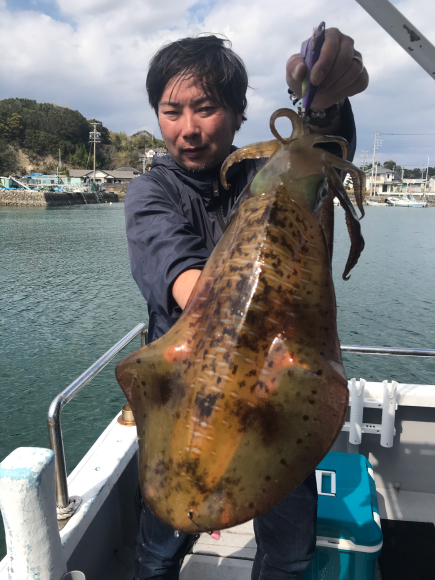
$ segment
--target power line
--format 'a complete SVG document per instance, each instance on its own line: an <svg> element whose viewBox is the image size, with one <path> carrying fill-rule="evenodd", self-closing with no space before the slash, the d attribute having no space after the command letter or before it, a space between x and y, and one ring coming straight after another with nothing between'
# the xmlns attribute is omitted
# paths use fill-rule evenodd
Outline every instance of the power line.
<svg viewBox="0 0 435 580"><path fill-rule="evenodd" d="M435 133L382 133L382 135L411 135L415 136L419 135L420 136L424 135L431 136L435 136Z"/></svg>

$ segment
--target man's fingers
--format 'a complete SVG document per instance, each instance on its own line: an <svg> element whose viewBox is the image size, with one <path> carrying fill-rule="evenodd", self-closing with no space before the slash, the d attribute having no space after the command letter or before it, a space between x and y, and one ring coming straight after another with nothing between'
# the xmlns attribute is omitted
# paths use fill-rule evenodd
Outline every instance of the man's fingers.
<svg viewBox="0 0 435 580"><path fill-rule="evenodd" d="M354 53L353 42L350 37L342 37L340 44L340 48L331 70L329 74L321 84L318 89L327 89L336 84L341 86L341 78L352 68Z"/></svg>
<svg viewBox="0 0 435 580"><path fill-rule="evenodd" d="M369 83L369 76L367 70L364 68L358 78L354 83L347 87L346 92L348 97L358 94L364 91L367 87Z"/></svg>
<svg viewBox="0 0 435 580"><path fill-rule="evenodd" d="M324 43L320 52L319 59L311 71L310 81L319 88L311 106L314 109L325 109L342 99L362 92L368 86L368 75L363 63L361 53L355 50L353 38L342 34L336 27L326 30ZM302 83L307 69L303 59L296 53L287 61L286 70L287 82L292 91L297 95L301 97L302 89Z"/></svg>
<svg viewBox="0 0 435 580"><path fill-rule="evenodd" d="M325 31L325 39L317 62L313 67L310 78L311 82L315 85L319 85L330 72L333 66L339 51L340 45L340 36L341 34L339 30L335 28L330 28Z"/></svg>
<svg viewBox="0 0 435 580"><path fill-rule="evenodd" d="M357 79L345 89L344 94L340 89L340 92L323 92L319 90L316 94L311 107L316 110L320 110L325 109L340 101L345 96L350 97L364 91L367 87L369 83L369 77L366 68L359 74Z"/></svg>
<svg viewBox="0 0 435 580"><path fill-rule="evenodd" d="M356 82L359 77L364 69L364 66L361 60L354 58L351 62L350 66L347 70L333 85L334 86L321 84L317 92L322 93L326 93L331 90L336 93L345 93L347 97L347 88L355 82Z"/></svg>
<svg viewBox="0 0 435 580"><path fill-rule="evenodd" d="M306 66L303 59L299 55L295 54L288 59L286 67L286 77L287 83L291 90L295 93L300 96L301 94L301 87L302 81L306 73Z"/></svg>

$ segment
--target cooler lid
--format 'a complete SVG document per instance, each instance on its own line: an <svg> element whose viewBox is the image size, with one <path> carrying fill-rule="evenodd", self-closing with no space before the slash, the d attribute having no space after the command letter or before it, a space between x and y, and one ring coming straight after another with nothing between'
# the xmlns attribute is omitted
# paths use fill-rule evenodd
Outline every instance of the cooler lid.
<svg viewBox="0 0 435 580"><path fill-rule="evenodd" d="M317 467L316 474L319 493L317 528L317 535L323 537L349 540L359 546L376 546L382 543L382 538L375 483L372 475L373 471L370 464L363 455L329 452Z"/></svg>

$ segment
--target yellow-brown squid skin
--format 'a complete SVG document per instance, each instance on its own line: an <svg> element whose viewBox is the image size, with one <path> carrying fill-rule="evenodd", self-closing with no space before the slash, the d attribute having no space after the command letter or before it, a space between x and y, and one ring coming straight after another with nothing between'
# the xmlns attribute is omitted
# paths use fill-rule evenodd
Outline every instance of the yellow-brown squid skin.
<svg viewBox="0 0 435 580"><path fill-rule="evenodd" d="M331 163L343 169L357 171L353 166L311 145L325 138L310 134L291 110L279 110L270 119L276 140L238 150L223 164L222 177L233 161L267 151L271 158L249 186L250 197L243 202L208 261L180 319L162 338L130 355L117 365L116 376L134 410L139 440L141 491L146 503L159 518L173 528L192 533L230 527L256 517L280 501L307 477L331 446L343 424L349 399L336 328L336 309L330 257L332 246L318 221L323 201L329 203L331 195L326 179L334 172ZM281 139L273 123L280 114L290 117L295 127L291 139ZM356 261L361 242L357 241L357 249L352 253L346 269ZM324 214L324 225L330 223Z"/></svg>

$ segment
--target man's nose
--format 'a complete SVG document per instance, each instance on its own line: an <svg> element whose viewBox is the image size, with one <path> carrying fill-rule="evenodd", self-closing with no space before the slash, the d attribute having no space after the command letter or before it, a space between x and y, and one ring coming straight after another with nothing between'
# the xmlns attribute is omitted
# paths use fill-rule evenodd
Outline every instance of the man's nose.
<svg viewBox="0 0 435 580"><path fill-rule="evenodd" d="M183 115L183 120L182 137L187 140L200 136L200 130L198 125L195 119L195 115L189 112Z"/></svg>

